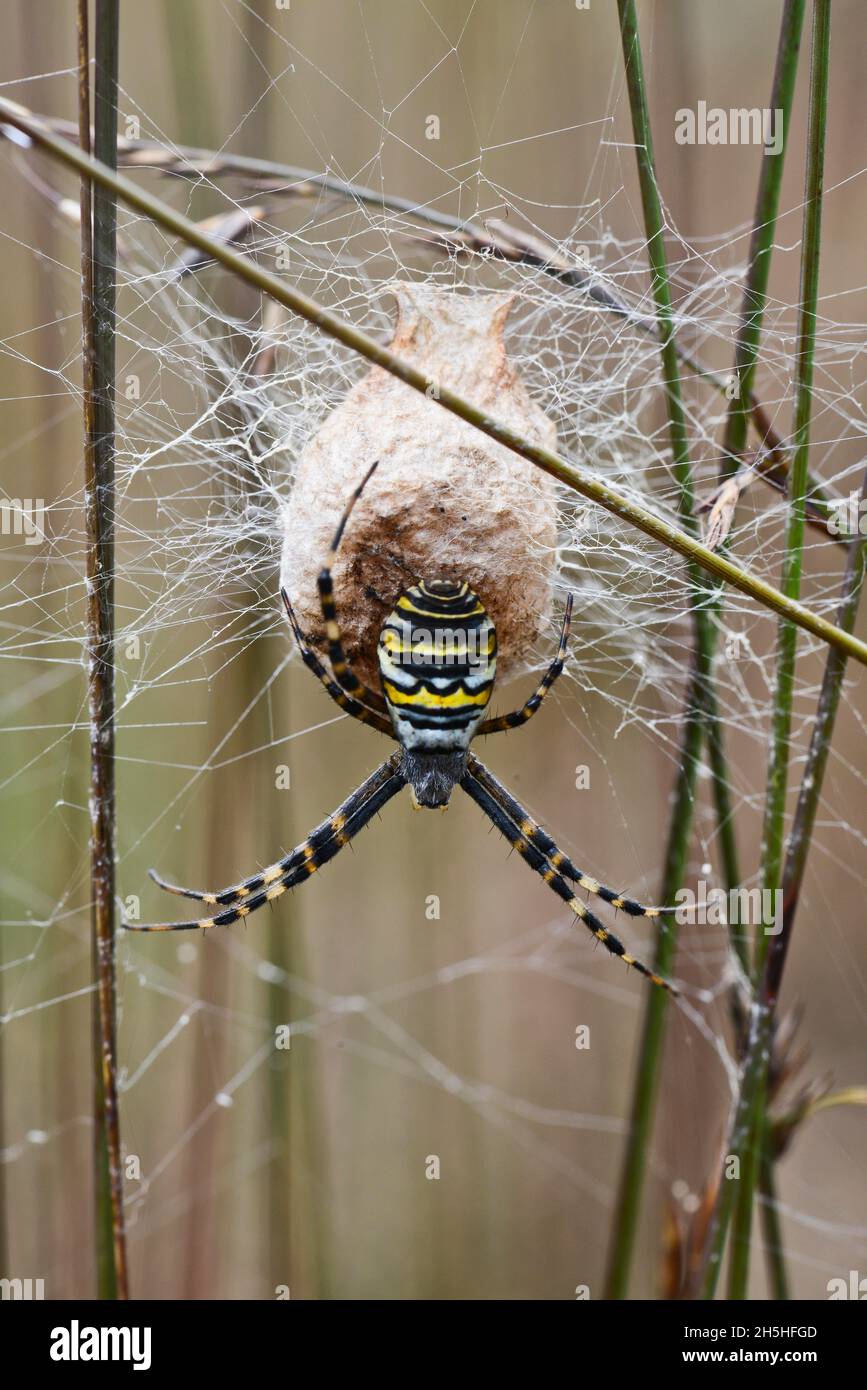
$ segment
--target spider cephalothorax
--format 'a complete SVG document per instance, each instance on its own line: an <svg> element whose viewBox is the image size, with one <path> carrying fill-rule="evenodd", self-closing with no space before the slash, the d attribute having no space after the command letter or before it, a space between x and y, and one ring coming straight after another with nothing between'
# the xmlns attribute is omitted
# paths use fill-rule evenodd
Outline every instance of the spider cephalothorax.
<svg viewBox="0 0 867 1390"><path fill-rule="evenodd" d="M377 464L372 466L352 496L335 534L329 558L317 579L331 672L304 639L285 591L282 596L302 658L344 712L394 738L400 746L354 793L298 847L261 872L219 892L204 892L171 885L150 871L156 882L168 891L218 907L219 911L199 920L159 924L125 923L132 930L169 931L230 925L304 881L336 855L405 785L410 787L415 806L445 809L455 785L467 793L536 873L606 948L661 987L677 993L668 982L637 960L575 894L576 885L632 916L656 917L668 909L647 907L605 886L576 867L469 748L473 738L521 726L535 714L564 666L572 606L571 595L567 600L558 653L536 690L521 708L501 717L483 718L495 682L497 645L495 627L480 598L463 582L447 579L420 581L404 592L383 626L378 646L381 692L364 685L353 672L344 654L330 569L352 509Z"/></svg>

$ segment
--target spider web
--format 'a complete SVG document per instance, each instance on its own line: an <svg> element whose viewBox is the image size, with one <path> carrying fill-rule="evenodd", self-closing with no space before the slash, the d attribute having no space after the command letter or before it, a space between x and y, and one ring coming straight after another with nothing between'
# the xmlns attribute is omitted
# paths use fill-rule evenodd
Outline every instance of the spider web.
<svg viewBox="0 0 867 1390"><path fill-rule="evenodd" d="M414 818L402 797L313 884L241 927L203 937L119 938L120 1054L131 1278L140 1297L436 1297L572 1297L579 1285L600 1296L646 986L593 945L461 797L444 818ZM270 268L282 254L290 281L385 341L393 319L385 286L398 275L468 292L516 291L506 344L532 395L558 425L559 451L670 519L678 517L657 348L636 319L652 312L619 47L611 16L519 0L481 3L317 6L317 15L227 1L202 17L209 63L243 73L200 142L215 150L278 155L442 212L541 238L633 313L617 314L539 267L446 248L422 218L321 191L270 194L238 177L162 181L156 190L197 219L256 209L249 252ZM276 598L282 519L299 451L366 368L362 361L210 268L180 273L181 246L122 209L118 296L117 619L119 891L126 910L157 921L168 911L145 869L209 889L234 881L299 842L384 756L375 736L339 714L299 664ZM87 1295L93 1285L87 1189L90 1162L87 781L77 231L54 192L64 181L29 151L5 151L3 241L17 296L3 335L6 498L45 498L42 542L3 534L3 969L3 1164L10 1276L45 1278L48 1297ZM577 594L569 675L525 734L492 742L484 757L584 870L648 903L657 900L692 645L691 592L684 566L638 533L564 492L554 566L558 595ZM865 828L858 672L850 672L813 846L785 1002L802 1002L807 1076L862 1083L866 980L857 940ZM725 1000L736 969L724 926L681 926L677 978L634 1293L659 1290L659 1219L686 1223L716 1167L738 1078ZM829 161L828 234L817 340L811 471L840 497L859 489L864 462L864 291L844 251L864 196L863 151L851 134ZM780 1167L777 1206L796 1297L824 1297L828 1280L865 1267L867 1231L856 1112L833 1108L811 1118ZM727 591L715 671L744 884L757 882L776 624L743 595ZM716 197L713 222L687 235L667 210L679 343L724 376L732 365L757 152L723 150L728 169L750 168L735 209ZM756 391L779 435L789 438L796 346L802 131L791 142ZM160 29L148 51L127 34L120 111L164 150L179 144L156 73L166 40ZM732 545L737 560L777 584L786 522L782 497L757 481L741 500ZM727 401L707 380L684 374L696 494L716 485ZM75 74L67 48L51 70L7 69L3 92L42 111L74 112ZM801 633L794 710L792 781L797 788L821 682L823 647ZM706 770L701 772L686 887L721 885L718 827ZM823 532L808 528L804 600L833 617L846 556ZM575 98L553 36L593 52L592 82ZM769 22L745 104L764 104L775 35ZM654 949L647 923L619 920L615 928L644 960ZM541 63L552 63L553 103L536 97ZM676 167L660 116L660 181ZM542 670L556 645L556 617L535 663ZM524 698L518 685L498 693L500 711ZM653 80L672 60L650 46ZM289 1026L292 1046L275 1050L275 1031ZM752 1291L766 1292L758 1255Z"/></svg>

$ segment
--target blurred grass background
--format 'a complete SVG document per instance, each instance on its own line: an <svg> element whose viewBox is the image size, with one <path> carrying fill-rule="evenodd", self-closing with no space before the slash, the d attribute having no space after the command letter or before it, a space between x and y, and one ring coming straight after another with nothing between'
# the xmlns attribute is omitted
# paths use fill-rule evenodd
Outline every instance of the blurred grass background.
<svg viewBox="0 0 867 1390"><path fill-rule="evenodd" d="M540 930L566 919L462 797L444 817L420 821L401 798L324 876L243 931L119 944L124 1143L148 1182L128 1182L132 1292L141 1297L270 1297L283 1284L297 1297L572 1298L577 1284L600 1290L644 987L580 938L545 956ZM629 138L614 4L579 11L567 0L434 0L428 5L297 0L291 5L122 4L121 107L172 140L336 171L422 201L464 185L443 207L472 216L476 167L556 238L572 230L575 206L599 197L618 237L642 235L630 154L599 143ZM55 634L75 631L83 580L62 547L27 548L5 536L0 915L2 922L2 1273L45 1279L47 1297L87 1296L93 1291L89 1106L90 964L87 918L87 740L81 647ZM329 700L296 662L259 698L288 647L288 636L264 638L137 702L119 730L119 886L154 920L166 906L144 875L151 862L177 881L208 887L230 881L299 839L383 756L375 734L332 718ZM602 689L593 699L565 692L525 734L490 746L486 757L576 858L599 875L652 901L657 891L672 763L649 729L624 730ZM79 342L76 240L3 155L3 487L7 496L44 497L61 511L78 505L81 435L78 405L54 373L74 361ZM765 106L781 7L669 0L641 8L660 181L675 224L693 241L750 223L759 151L676 146L673 114L682 105ZM813 1071L863 1082L867 1010L863 960L863 674L852 671L787 985L787 1001L804 1000ZM796 1297L823 1296L828 1279L865 1266L867 1235L862 1116L834 1110L810 1124L779 1171L784 1230ZM673 1012L633 1294L657 1292L660 1215L673 1182L700 1189L724 1135L730 1082L714 1049L724 1017L709 1011L709 1034ZM861 55L867 18L855 0L835 4L822 285L835 317L863 321L863 241L865 183L848 177L865 163ZM74 79L49 76L74 65L74 7L13 4L0 68L5 94L50 114L74 116ZM755 869L764 769L736 732L731 739L742 857ZM806 68L802 60L778 243L795 248L800 231ZM797 299L797 254L777 256L770 291L785 303ZM701 808L693 870L713 860L712 819ZM161 664L192 645L184 630L152 635ZM686 935L682 974L700 976L706 932ZM300 1023L289 1053L272 1057L273 1026ZM153 831L148 827L218 747L219 755ZM125 576L120 549L119 604L137 602L136 576ZM441 115L441 138L432 153L423 131L428 114ZM812 705L797 705L799 745L806 745ZM830 460L829 475L858 459L852 446ZM192 206L203 217L220 204L204 189ZM590 1052L575 1051L577 1025L590 1025ZM590 790L575 790L575 765L590 766ZM279 763L291 767L291 790L274 787ZM440 920L426 919L427 895L441 897ZM440 1157L441 1179L425 1178L428 1156ZM120 687L137 673L119 652ZM752 1292L765 1288L757 1258Z"/></svg>

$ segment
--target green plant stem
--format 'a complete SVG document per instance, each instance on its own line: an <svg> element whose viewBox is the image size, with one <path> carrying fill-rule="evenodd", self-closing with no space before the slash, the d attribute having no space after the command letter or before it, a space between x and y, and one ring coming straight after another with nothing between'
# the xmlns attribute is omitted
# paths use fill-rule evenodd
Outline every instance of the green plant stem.
<svg viewBox="0 0 867 1390"><path fill-rule="evenodd" d="M803 877L825 773L846 670L846 659L832 649L827 656L816 716L802 778L782 875L783 893L782 930L771 941L766 957L761 994L772 1020L777 1005L785 966L790 947ZM775 1162L770 1149L767 1115L759 1113L762 1121L759 1185L764 1199L763 1214L773 1295L778 1298L789 1297L782 1255L783 1246L775 1205ZM867 538L859 535L851 542L837 616L841 626L853 629L862 592L867 556ZM865 473L861 493L862 502L867 498L867 477ZM768 1046L773 1036L772 1028L767 1031ZM759 1045L764 1046L764 1038L760 1035Z"/></svg>
<svg viewBox="0 0 867 1390"><path fill-rule="evenodd" d="M94 1016L94 1147L97 1278L100 1299L128 1298L117 1073L115 946L114 591L114 428L116 204L113 192L102 185L92 188L85 174L81 182L83 389L85 420L85 504L87 540L87 644L91 766L90 795L91 915L94 972L96 984ZM95 150L101 161L111 166L115 151L119 21L117 0L96 0L94 116ZM86 0L80 0L78 11L80 137L89 143L89 44Z"/></svg>
<svg viewBox="0 0 867 1390"><path fill-rule="evenodd" d="M665 224L657 183L636 13L634 0L618 0L623 53L630 104L644 222L659 336L663 372L667 390L669 430L674 472L681 495L680 508L684 526L692 535L698 531L694 516L688 433L683 406L664 238ZM701 577L690 559L690 576L695 587L700 585Z"/></svg>
<svg viewBox="0 0 867 1390"><path fill-rule="evenodd" d="M734 370L739 389L727 413L721 481L736 471L746 446L749 420L755 416L754 376L764 315L792 102L794 93L806 0L786 0L783 11L769 109L782 111L783 146L777 155L766 151L762 161L735 355ZM709 720L706 732L719 837L722 875L727 890L739 886L741 881L720 721L715 717ZM749 950L744 934L732 923L730 935L732 946L744 971L749 972ZM740 1034L744 1022L736 994L732 1006L736 1034ZM718 620L721 605L716 605L714 616Z"/></svg>
<svg viewBox="0 0 867 1390"><path fill-rule="evenodd" d="M665 223L656 180L651 132L634 0L618 0L622 43L651 276L659 332L663 374L666 383L670 441L682 523L690 535L697 532L686 420L683 407L664 237ZM629 1134L620 1185L606 1285L606 1298L626 1297L634 1252L647 1156L662 1059L667 999L647 999L632 1104ZM688 570L693 599L695 654L670 823L662 889L662 902L671 902L684 881L693 821L695 790L704 725L717 714L712 685L713 638L701 568L690 560ZM677 933L672 919L661 922L654 954L658 969L670 974L676 952ZM727 780L720 734L714 743L724 796Z"/></svg>
<svg viewBox="0 0 867 1390"><path fill-rule="evenodd" d="M778 154L766 150L762 160L735 354L734 371L739 390L729 406L723 443L724 457L721 469L721 481L736 471L745 451L754 394L753 386L765 309L793 97L796 81L806 0L784 0L769 109L782 112L783 144ZM737 887L741 882L734 836L734 828L727 783L716 768L720 755L716 748L717 730L713 724L708 730L708 749L714 780L723 877L727 888ZM748 947L744 936L733 923L732 944L743 968L748 971ZM717 789L725 791L722 799Z"/></svg>
<svg viewBox="0 0 867 1390"><path fill-rule="evenodd" d="M867 644L846 633L753 574L706 547L694 537L601 481L598 477L524 437L518 430L486 414L455 392L435 382L350 323L331 313L317 302L213 238L175 210L48 131L16 105L0 97L0 118L21 130L53 156L111 190L128 205L159 224L344 345L430 398L492 439L515 452L573 490L719 578L828 643L839 647L867 666Z"/></svg>
<svg viewBox="0 0 867 1390"><path fill-rule="evenodd" d="M846 659L834 649L827 656L815 720L789 839L783 876L783 923L793 920L799 900L803 877L830 749L830 745L840 700L846 665ZM867 553L867 538L858 535L852 542L837 616L840 626L853 630L862 589ZM861 503L867 501L867 474L861 492Z"/></svg>
<svg viewBox="0 0 867 1390"><path fill-rule="evenodd" d="M758 1182L761 1199L761 1213L766 1251L766 1260L772 1297L780 1302L790 1299L790 1292L782 1234L777 1207L775 1162L770 1151L768 1134L766 1130L762 1151Z"/></svg>
<svg viewBox="0 0 867 1390"><path fill-rule="evenodd" d="M626 1298L637 1233L644 1176L658 1086L664 1038L665 1010L648 997L637 1055L638 1063L631 1105L627 1147L621 1172L604 1294L607 1299ZM698 670L690 686L690 699L684 724L670 819L663 878L663 893L672 897L685 879L690 836L683 829L691 826L697 776L703 736L703 721L700 686L704 678ZM676 948L676 933L669 927L667 922L657 937L653 968L669 977L672 971Z"/></svg>
<svg viewBox="0 0 867 1390"><path fill-rule="evenodd" d="M723 725L719 715L714 688L709 683L702 693L707 710L705 733L719 843L720 861L723 881L727 890L739 887L741 878L735 832L734 811L731 799L727 759L724 746ZM744 969L748 969L748 946L742 934L733 923L730 935L731 946ZM716 630L712 629L711 638L716 638Z"/></svg>
<svg viewBox="0 0 867 1390"><path fill-rule="evenodd" d="M726 760L712 681L712 662L716 633L710 615L701 610L696 626L696 671L686 718L676 796L669 835L662 901L670 901L683 881L702 731L707 739L724 879L730 888L740 882ZM752 378L761 330L763 305L778 206L782 158L765 158L759 189L736 360L740 392L728 416L729 443L742 450L745 444L752 391ZM640 1055L642 1063L633 1100L632 1120L607 1291L610 1296L624 1297L637 1226L638 1206L662 1051L663 1027L649 999ZM656 284L668 289L663 244L665 226L654 176L650 130L642 79L638 26L633 0L619 0L621 27L642 192L646 235ZM771 103L784 109L784 130L788 124L805 0L788 0L784 12ZM670 314L657 295L657 315L665 352L665 335L673 332ZM734 929L731 942L743 966L748 966L747 941ZM664 358L666 380L672 381L672 362ZM671 940L666 939L667 954L674 955Z"/></svg>
<svg viewBox="0 0 867 1390"><path fill-rule="evenodd" d="M812 387L821 236L821 224L830 45L830 0L814 0L809 120L795 399L794 455L790 475L789 509L781 589L793 598L799 598L802 578L806 494L812 403ZM762 886L775 895L781 891L785 837L785 819L797 635L796 627L786 620L779 624L771 746L763 833ZM753 1204L765 1128L767 1055L763 1055L758 1066L735 1209L731 1245L728 1296L735 1301L746 1297L750 1256ZM761 922L756 929L754 972L757 981L762 976L770 938Z"/></svg>
<svg viewBox="0 0 867 1390"><path fill-rule="evenodd" d="M783 145L779 153L765 152L762 161L735 354L734 373L739 388L729 407L723 443L724 455L720 472L721 482L737 471L746 448L754 380L765 309L789 126L802 36L805 0L784 0L769 109L782 112ZM779 1298L787 1287L783 1246L771 1199L763 1206L769 1276ZM740 877L733 851L733 826L727 838L720 837L725 882L728 890L740 884ZM749 950L746 936L734 922L730 930L731 942L744 972L750 973ZM735 1037L745 1044L746 1016L737 990L731 993L731 1011ZM774 1179L771 1159L764 1155L761 1176L764 1192L771 1193ZM724 806L717 799L717 814L722 831ZM714 764L713 733L709 730L709 754Z"/></svg>
<svg viewBox="0 0 867 1390"><path fill-rule="evenodd" d="M731 401L726 421L721 480L737 471L746 445L755 371L767 297L767 291L775 233L791 109L797 73L806 0L785 0L769 109L782 112L784 143L779 153L765 152L762 161L735 355L735 373L739 393Z"/></svg>
<svg viewBox="0 0 867 1390"><path fill-rule="evenodd" d="M797 358L795 388L795 449L790 481L790 493L781 588L788 596L799 598L802 577L804 530L804 499L809 452L816 313L818 290L830 34L830 0L814 0L813 52L811 66L811 88ZM787 785L797 631L789 621L781 621L778 632L777 667L767 799L763 831L763 884L773 891L780 888L784 843L785 803ZM763 966L769 938L761 928L756 935L755 968L757 977Z"/></svg>
<svg viewBox="0 0 867 1390"><path fill-rule="evenodd" d="M712 1298L718 1280L728 1221L735 1206L728 1292L730 1299L744 1299L748 1281L753 1199L759 1171L765 1122L764 1099L778 990L792 926L784 917L777 935L771 938L760 923L757 928L754 956L754 977L757 983L737 1105L726 1158L738 1156L740 1170L735 1203L735 1183L723 1175L716 1209L710 1225L704 1296ZM782 584L783 592L796 597L800 589L804 527L804 505L811 416L813 360L821 230L821 208L828 83L830 24L830 0L814 0L808 141L797 366L795 389L795 451L791 473L791 491ZM777 891L781 885L796 633L788 622L781 622L778 635L777 666L762 855L762 887Z"/></svg>
<svg viewBox="0 0 867 1390"><path fill-rule="evenodd" d="M806 863L841 697L846 665L846 658L833 649L828 651L810 744L804 767L795 813L787 844L782 880L783 916L779 950L771 944L766 965L770 974L767 989L770 997L776 1001L792 935ZM789 1297L784 1264L782 1237L775 1207L775 1160L770 1150L766 1122L759 1177L771 1289L775 1298ZM867 538L858 535L851 543L837 614L839 626L853 630L862 590L867 556ZM867 501L867 476L866 472L861 491L861 502Z"/></svg>
<svg viewBox="0 0 867 1390"><path fill-rule="evenodd" d="M766 151L762 159L735 353L734 372L739 389L729 406L723 443L724 455L720 476L721 481L738 470L746 446L756 364L763 323L794 90L796 81L806 0L784 0L769 107L782 113L783 143L779 153ZM727 781L716 772L714 784L722 866L726 889L737 887L741 883ZM749 951L745 935L732 923L731 943L744 970L749 973ZM708 749L712 770L720 756L714 745L718 734L713 724L708 728ZM742 1022L737 997L733 994L733 1012L738 1031ZM719 788L726 794L721 799Z"/></svg>

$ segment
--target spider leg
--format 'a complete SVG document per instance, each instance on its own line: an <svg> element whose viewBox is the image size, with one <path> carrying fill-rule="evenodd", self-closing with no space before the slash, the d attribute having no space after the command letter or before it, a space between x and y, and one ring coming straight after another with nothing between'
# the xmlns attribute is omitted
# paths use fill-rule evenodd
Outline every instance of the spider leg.
<svg viewBox="0 0 867 1390"><path fill-rule="evenodd" d="M160 924L123 923L127 929L137 931L172 931L230 925L304 881L335 856L406 783L398 770L401 755L396 753L343 802L335 812L318 826L304 842L275 864L235 886L218 893L206 893L175 887L152 875L157 883L171 892L220 906L223 910L206 919Z"/></svg>
<svg viewBox="0 0 867 1390"><path fill-rule="evenodd" d="M528 864L569 907L593 935L613 954L657 985L677 996L678 992L675 987L628 952L621 941L595 916L583 902L574 896L574 890L563 875L563 862L560 856L559 871L552 859L529 834L529 827L533 824L517 803L513 803L520 817L514 820L485 786L475 767L468 767L460 785ZM556 855L556 845L545 836Z"/></svg>
<svg viewBox="0 0 867 1390"><path fill-rule="evenodd" d="M375 770L338 809L333 816L315 831L312 836L275 863L240 882L220 890L211 892L182 887L165 880L153 868L148 871L150 878L162 889L173 894L214 905L229 906L278 879L304 862L304 852L307 846L319 833L341 814L345 816L382 788L393 777L400 762L400 755L395 753Z"/></svg>
<svg viewBox="0 0 867 1390"><path fill-rule="evenodd" d="M675 906L665 907L644 905L605 885L579 869L557 846L554 840L542 829L482 762L471 752L468 756L468 769L497 802L508 817L513 821L520 831L546 858L552 867L562 875L615 908L635 917L655 918L678 910Z"/></svg>
<svg viewBox="0 0 867 1390"><path fill-rule="evenodd" d="M304 663L322 683L330 696L345 712L358 720L375 728L393 738L394 732L390 719L377 711L367 708L358 700L349 695L329 674L314 652L306 643L285 589L281 589L281 594L293 632ZM367 693L366 687L360 688ZM376 692L369 692L372 696Z"/></svg>
<svg viewBox="0 0 867 1390"><path fill-rule="evenodd" d="M335 604L331 569L345 529L353 508L378 464L378 459L372 465L352 495L342 515L330 547L326 562L317 579L317 585L328 644L329 661L336 682L347 694L385 716L387 712L387 706L382 694L364 684L356 675L349 664L342 645L342 637Z"/></svg>
<svg viewBox="0 0 867 1390"><path fill-rule="evenodd" d="M505 715L488 719L482 722L477 731L476 737L516 728L524 724L537 712L550 689L564 668L573 604L573 596L570 592L567 599L558 652L539 685L532 695L520 709Z"/></svg>

